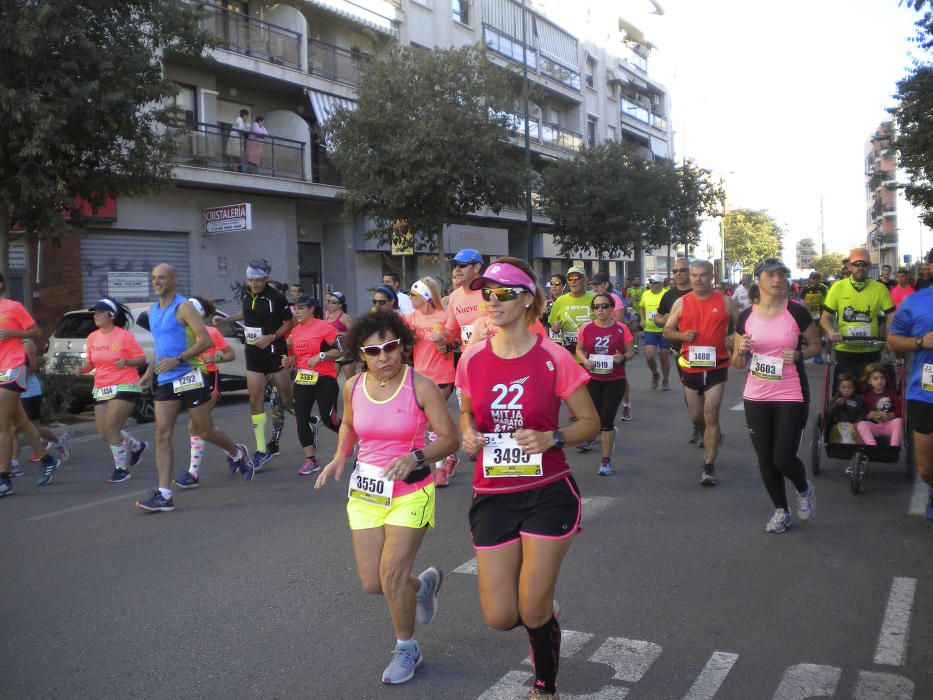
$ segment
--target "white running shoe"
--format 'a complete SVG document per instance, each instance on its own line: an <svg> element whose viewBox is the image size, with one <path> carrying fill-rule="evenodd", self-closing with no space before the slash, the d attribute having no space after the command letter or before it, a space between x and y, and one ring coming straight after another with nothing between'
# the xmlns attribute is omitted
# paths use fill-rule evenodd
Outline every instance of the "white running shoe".
<svg viewBox="0 0 933 700"><path fill-rule="evenodd" d="M424 625L429 624L435 617L437 613L437 597L444 578L442 571L433 566L420 573L421 588L418 592L417 596L416 617L419 624Z"/></svg>
<svg viewBox="0 0 933 700"><path fill-rule="evenodd" d="M815 514L815 491L812 482L808 482L808 489L806 493L802 494L797 493L797 510L798 518L802 521L806 521L812 519Z"/></svg>
<svg viewBox="0 0 933 700"><path fill-rule="evenodd" d="M790 513L779 507L766 525L766 532L773 533L782 533L791 526L791 518Z"/></svg>
<svg viewBox="0 0 933 700"><path fill-rule="evenodd" d="M408 642L397 642L393 652L393 659L383 672L382 682L388 684L399 684L404 683L412 679L416 671L424 664L420 646L417 641L412 640Z"/></svg>

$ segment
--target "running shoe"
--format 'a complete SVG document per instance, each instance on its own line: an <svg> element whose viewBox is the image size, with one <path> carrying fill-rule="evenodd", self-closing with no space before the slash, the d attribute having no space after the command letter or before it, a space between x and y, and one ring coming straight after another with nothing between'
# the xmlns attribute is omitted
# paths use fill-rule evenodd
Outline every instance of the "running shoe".
<svg viewBox="0 0 933 700"><path fill-rule="evenodd" d="M108 478L108 483L114 484L122 482L131 479L131 474L125 469L115 467L109 479Z"/></svg>
<svg viewBox="0 0 933 700"><path fill-rule="evenodd" d="M415 673L423 664L423 660L420 646L416 640L405 642L397 642L393 652L392 660L383 673L382 682L388 684L399 684L404 683L412 679Z"/></svg>
<svg viewBox="0 0 933 700"><path fill-rule="evenodd" d="M586 440L578 444L577 448L580 453L585 453L589 451L592 447L595 441L596 440Z"/></svg>
<svg viewBox="0 0 933 700"><path fill-rule="evenodd" d="M10 476L6 475L0 475L0 497L13 494L12 482Z"/></svg>
<svg viewBox="0 0 933 700"><path fill-rule="evenodd" d="M143 453L145 452L148 447L148 443L144 441L139 441L139 449L131 449L129 453L128 465L132 467L136 466L139 462Z"/></svg>
<svg viewBox="0 0 933 700"><path fill-rule="evenodd" d="M669 380L664 379L662 387L662 391L670 391L671 389L669 381Z"/></svg>
<svg viewBox="0 0 933 700"><path fill-rule="evenodd" d="M199 475L195 475L188 471L184 471L179 477L175 479L174 483L182 489L191 489L199 487Z"/></svg>
<svg viewBox="0 0 933 700"><path fill-rule="evenodd" d="M440 488L448 486L449 482L449 474L444 466L439 466L441 467L436 467L434 476L435 482L436 487Z"/></svg>
<svg viewBox="0 0 933 700"><path fill-rule="evenodd" d="M815 491L812 482L807 481L808 489L804 494L797 493L797 510L798 518L802 521L806 521L812 519L815 514Z"/></svg>
<svg viewBox="0 0 933 700"><path fill-rule="evenodd" d="M791 526L792 521L789 512L781 508L778 508L772 517L767 523L765 528L766 532L773 533L781 533Z"/></svg>
<svg viewBox="0 0 933 700"><path fill-rule="evenodd" d="M72 452L71 447L71 437L69 433L65 432L58 437L57 449L60 451L63 461L69 460Z"/></svg>
<svg viewBox="0 0 933 700"><path fill-rule="evenodd" d="M47 454L39 460L41 465L39 477L36 482L37 486L44 486L50 484L54 474L61 464L61 460L49 454Z"/></svg>
<svg viewBox="0 0 933 700"><path fill-rule="evenodd" d="M556 688L554 693L548 693L538 688L533 688L529 691L528 698L530 700L559 700L559 693Z"/></svg>
<svg viewBox="0 0 933 700"><path fill-rule="evenodd" d="M600 466L598 470L598 474L604 476L612 475L613 472L610 459L604 457L601 462Z"/></svg>
<svg viewBox="0 0 933 700"><path fill-rule="evenodd" d="M701 442L702 438L699 433L695 428L689 441L689 444L697 444Z"/></svg>
<svg viewBox="0 0 933 700"><path fill-rule="evenodd" d="M421 582L421 587L417 594L416 618L420 625L429 624L435 617L437 613L437 597L444 579L443 572L437 568L432 566L420 573L418 577Z"/></svg>
<svg viewBox="0 0 933 700"><path fill-rule="evenodd" d="M717 482L715 475L715 468L713 464L706 463L702 466L701 484L705 486L715 486Z"/></svg>
<svg viewBox="0 0 933 700"><path fill-rule="evenodd" d="M453 478L454 472L460 461L460 460L456 453L446 456L444 463L444 467L446 471L449 478Z"/></svg>
<svg viewBox="0 0 933 700"><path fill-rule="evenodd" d="M632 409L631 405L624 405L622 411L622 421L632 421Z"/></svg>
<svg viewBox="0 0 933 700"><path fill-rule="evenodd" d="M927 520L933 522L933 488L931 488L928 501L925 510L925 516Z"/></svg>
<svg viewBox="0 0 933 700"><path fill-rule="evenodd" d="M242 444L236 444L238 455L235 459L228 456L228 466L232 474L236 474L239 470L242 474L244 479L248 481L252 480L254 472L254 468L249 456L246 446Z"/></svg>
<svg viewBox="0 0 933 700"><path fill-rule="evenodd" d="M253 470L257 472L263 469L264 466L273 459L278 456L279 453L272 453L268 450L264 452L260 451L256 451L252 460Z"/></svg>
<svg viewBox="0 0 933 700"><path fill-rule="evenodd" d="M298 475L306 476L320 471L322 468L315 456L307 457L306 459L298 471Z"/></svg>
<svg viewBox="0 0 933 700"><path fill-rule="evenodd" d="M657 390L659 386L660 375L656 373L652 375L651 388L653 390Z"/></svg>
<svg viewBox="0 0 933 700"><path fill-rule="evenodd" d="M167 499L163 497L159 489L154 489L146 500L136 502L136 507L147 512L169 512L174 510L174 506L173 499L170 497Z"/></svg>
<svg viewBox="0 0 933 700"><path fill-rule="evenodd" d="M266 453L270 455L270 459L279 456L280 452L278 440L272 440L267 443L267 449Z"/></svg>
<svg viewBox="0 0 933 700"><path fill-rule="evenodd" d="M12 459L11 464L10 477L17 477L24 476L25 472L22 468L18 461Z"/></svg>

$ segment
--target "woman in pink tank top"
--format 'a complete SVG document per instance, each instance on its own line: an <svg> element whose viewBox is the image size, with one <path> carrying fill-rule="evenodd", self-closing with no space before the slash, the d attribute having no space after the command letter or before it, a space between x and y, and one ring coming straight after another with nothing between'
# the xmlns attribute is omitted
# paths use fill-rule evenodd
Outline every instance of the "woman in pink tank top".
<svg viewBox="0 0 933 700"><path fill-rule="evenodd" d="M383 673L382 682L395 685L410 680L423 663L420 646L414 638L415 620L424 625L433 619L437 609L437 594L444 577L440 570L432 566L415 578L411 570L427 528L434 526L435 486L430 464L458 449L457 432L443 396L433 381L416 372L403 362L414 346L414 336L402 317L393 311L377 310L357 319L347 337L347 354L364 362L365 370L349 379L344 389L344 411L334 458L323 469L314 486L320 490L332 476L338 482L354 446L358 445L358 457L349 480L347 512L360 580L366 592L386 597L397 641L392 660ZM437 439L425 446L425 433L429 423Z"/></svg>

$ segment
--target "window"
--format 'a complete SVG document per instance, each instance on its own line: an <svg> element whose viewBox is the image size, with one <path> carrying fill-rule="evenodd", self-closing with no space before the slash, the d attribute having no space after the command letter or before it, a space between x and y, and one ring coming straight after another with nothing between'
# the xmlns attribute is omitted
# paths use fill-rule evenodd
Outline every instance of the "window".
<svg viewBox="0 0 933 700"><path fill-rule="evenodd" d="M469 4L469 0L452 0L452 17L454 21L464 24L469 25L470 17Z"/></svg>
<svg viewBox="0 0 933 700"><path fill-rule="evenodd" d="M588 115L587 120L587 144L590 146L595 146L597 139L597 118Z"/></svg>
<svg viewBox="0 0 933 700"><path fill-rule="evenodd" d="M592 56L587 55L586 59L585 76L585 82L588 87L595 88L596 61Z"/></svg>
<svg viewBox="0 0 933 700"><path fill-rule="evenodd" d="M617 131L616 127L612 125L608 125L607 129L608 133L607 137L609 141L614 142L617 140Z"/></svg>
<svg viewBox="0 0 933 700"><path fill-rule="evenodd" d="M192 125L197 122L196 116L196 90L194 86L175 83L179 93L173 97L166 98L165 102L166 114L170 119L176 123Z"/></svg>

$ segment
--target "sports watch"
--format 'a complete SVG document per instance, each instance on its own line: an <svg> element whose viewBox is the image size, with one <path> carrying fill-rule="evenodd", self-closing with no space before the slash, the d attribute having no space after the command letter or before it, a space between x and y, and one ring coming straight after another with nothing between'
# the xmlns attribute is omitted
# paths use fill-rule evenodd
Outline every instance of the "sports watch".
<svg viewBox="0 0 933 700"><path fill-rule="evenodd" d="M552 447L556 449L560 449L564 447L566 441L563 433L559 429L554 431L553 443Z"/></svg>
<svg viewBox="0 0 933 700"><path fill-rule="evenodd" d="M420 467L425 464L425 457L423 451L419 449L415 449L412 453L416 461L417 466Z"/></svg>

